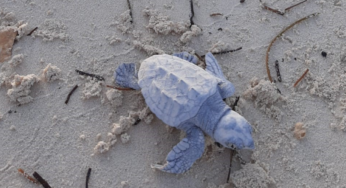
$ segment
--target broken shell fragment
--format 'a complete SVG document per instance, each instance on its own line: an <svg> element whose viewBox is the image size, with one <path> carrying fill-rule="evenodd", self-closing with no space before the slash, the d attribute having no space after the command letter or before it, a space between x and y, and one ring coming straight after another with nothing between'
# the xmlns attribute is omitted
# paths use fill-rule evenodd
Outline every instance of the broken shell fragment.
<svg viewBox="0 0 346 188"><path fill-rule="evenodd" d="M303 139L305 137L306 133L306 129L304 128L303 127L303 123L301 122L299 122L295 124L294 131L293 130L294 134L294 137L299 140Z"/></svg>

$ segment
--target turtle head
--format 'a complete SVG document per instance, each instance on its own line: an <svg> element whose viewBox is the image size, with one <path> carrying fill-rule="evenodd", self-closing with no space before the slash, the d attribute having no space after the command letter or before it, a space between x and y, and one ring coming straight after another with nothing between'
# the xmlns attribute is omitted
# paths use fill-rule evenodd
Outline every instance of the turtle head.
<svg viewBox="0 0 346 188"><path fill-rule="evenodd" d="M214 132L214 139L225 147L232 149L254 149L254 142L252 136L252 129L251 125L247 122L247 120L236 112L234 111L230 111L224 115L220 120L216 126L216 128Z"/></svg>

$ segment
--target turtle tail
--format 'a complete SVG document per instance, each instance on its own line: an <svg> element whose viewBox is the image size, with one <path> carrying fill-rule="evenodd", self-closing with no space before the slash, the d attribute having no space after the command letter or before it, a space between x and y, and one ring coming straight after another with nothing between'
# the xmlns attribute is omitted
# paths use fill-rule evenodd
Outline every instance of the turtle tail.
<svg viewBox="0 0 346 188"><path fill-rule="evenodd" d="M141 89L139 85L138 84L138 77L137 75L135 63L122 63L115 71L114 75L115 79L115 82L122 87L127 88L131 88L136 90L140 90Z"/></svg>

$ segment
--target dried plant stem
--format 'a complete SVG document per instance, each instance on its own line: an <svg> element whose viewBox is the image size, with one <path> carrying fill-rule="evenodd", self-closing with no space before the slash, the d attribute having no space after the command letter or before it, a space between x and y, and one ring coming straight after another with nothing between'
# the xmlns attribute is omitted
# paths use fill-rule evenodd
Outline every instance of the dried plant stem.
<svg viewBox="0 0 346 188"><path fill-rule="evenodd" d="M273 39L272 40L269 45L267 49L266 55L266 59L265 64L266 62L266 68L268 76L268 79L272 82L273 82L270 72L268 61L269 61L269 56L270 50L272 46L277 39L282 36L282 34L291 28L295 25L311 17L318 15L320 13L313 13L315 14L311 14L296 21L287 27L283 30Z"/></svg>
<svg viewBox="0 0 346 188"><path fill-rule="evenodd" d="M229 183L231 171L232 166L232 162L235 151L235 150L230 149L230 164L228 174L226 183Z"/></svg>
<svg viewBox="0 0 346 188"><path fill-rule="evenodd" d="M26 178L33 183L37 184L38 182L38 181L29 175L25 172L24 171L24 170L20 168L19 167L18 172L24 176Z"/></svg>
<svg viewBox="0 0 346 188"><path fill-rule="evenodd" d="M193 24L194 26L193 16L194 18L194 9L193 2L194 1L190 0L190 7L191 11L190 22L190 29Z"/></svg>
<svg viewBox="0 0 346 188"><path fill-rule="evenodd" d="M296 87L301 80L305 77L309 70L308 68L303 74L295 83L293 87Z"/></svg>
<svg viewBox="0 0 346 188"><path fill-rule="evenodd" d="M120 90L133 90L135 89L127 88L122 88L109 85L106 85L106 87L115 89Z"/></svg>
<svg viewBox="0 0 346 188"><path fill-rule="evenodd" d="M301 4L307 1L308 0L304 0L298 3L293 5L286 8L285 8L283 12L277 9L276 9L269 7L264 3L263 4L261 0L259 1L261 2L264 9L271 11L280 15L283 15L292 8Z"/></svg>
<svg viewBox="0 0 346 188"><path fill-rule="evenodd" d="M69 93L65 101L65 104L68 104L70 98L73 93L78 87L78 85L75 85L74 87Z"/></svg>
<svg viewBox="0 0 346 188"><path fill-rule="evenodd" d="M51 188L51 187L46 180L45 180L36 172L34 172L33 175L40 184L45 188Z"/></svg>
<svg viewBox="0 0 346 188"><path fill-rule="evenodd" d="M87 172L86 181L85 187L88 188L89 181L91 172L91 168L89 168Z"/></svg>
<svg viewBox="0 0 346 188"><path fill-rule="evenodd" d="M133 22L132 10L130 0L127 0L127 4L130 12L129 12L131 19L130 23L132 24Z"/></svg>
<svg viewBox="0 0 346 188"><path fill-rule="evenodd" d="M308 0L303 0L305 1L302 1L296 4L286 8L285 11L286 12L292 8L301 4L307 1Z"/></svg>

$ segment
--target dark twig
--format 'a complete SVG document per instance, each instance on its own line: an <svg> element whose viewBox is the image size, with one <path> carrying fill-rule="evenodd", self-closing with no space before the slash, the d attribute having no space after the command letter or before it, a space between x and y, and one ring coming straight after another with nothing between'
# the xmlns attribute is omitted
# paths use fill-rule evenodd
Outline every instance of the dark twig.
<svg viewBox="0 0 346 188"><path fill-rule="evenodd" d="M127 0L128 7L130 12L129 12L131 19L130 23L132 24L133 22L132 9L131 7L130 0Z"/></svg>
<svg viewBox="0 0 346 188"><path fill-rule="evenodd" d="M308 73L309 69L307 69L303 74L295 83L293 87L296 87L300 81L304 78L307 73Z"/></svg>
<svg viewBox="0 0 346 188"><path fill-rule="evenodd" d="M227 178L227 182L225 183L229 183L231 171L232 166L232 162L235 150L231 149L230 150L230 162L228 174Z"/></svg>
<svg viewBox="0 0 346 188"><path fill-rule="evenodd" d="M90 177L91 172L91 168L89 168L87 174L86 178L86 182L85 187L88 188L88 185Z"/></svg>
<svg viewBox="0 0 346 188"><path fill-rule="evenodd" d="M37 27L36 27L28 33L27 36L29 36L35 31L39 28Z"/></svg>
<svg viewBox="0 0 346 188"><path fill-rule="evenodd" d="M90 77L95 78L100 81L104 81L105 79L101 76L89 73L82 71L76 69L75 71L79 74L81 75L90 76Z"/></svg>
<svg viewBox="0 0 346 188"><path fill-rule="evenodd" d="M193 16L194 18L194 12L193 1L191 0L190 1L191 14L190 19L190 29L193 24L194 26Z"/></svg>
<svg viewBox="0 0 346 188"><path fill-rule="evenodd" d="M277 59L275 62L275 67L277 75L278 81L281 82L282 81L280 72L279 68L279 64Z"/></svg>
<svg viewBox="0 0 346 188"><path fill-rule="evenodd" d="M78 87L78 85L75 85L74 87L69 93L65 101L65 103L66 105L69 101L70 97L73 93Z"/></svg>
<svg viewBox="0 0 346 188"><path fill-rule="evenodd" d="M51 188L51 186L46 182L48 181L46 181L36 172L34 172L33 175L40 184L41 182L41 185L45 188Z"/></svg>
<svg viewBox="0 0 346 188"><path fill-rule="evenodd" d="M280 15L283 15L292 8L301 4L307 1L308 0L303 0L303 1L288 7L284 9L284 12L280 11L281 10L274 9L270 7L268 7L264 2L263 4L261 0L260 1L262 4L264 9L271 11Z"/></svg>
<svg viewBox="0 0 346 188"><path fill-rule="evenodd" d="M308 0L304 0L296 4L286 8L285 11L285 13L290 10L290 9L303 3L307 1Z"/></svg>
<svg viewBox="0 0 346 188"><path fill-rule="evenodd" d="M242 48L243 47L238 47L240 48L225 51L217 52L211 53L214 55L218 55L230 53L241 50ZM202 55L201 58L204 58L205 56L206 55Z"/></svg>
<svg viewBox="0 0 346 188"><path fill-rule="evenodd" d="M135 89L129 88L122 88L108 85L106 85L106 87L115 89L120 90L133 90Z"/></svg>
<svg viewBox="0 0 346 188"><path fill-rule="evenodd" d="M283 30L273 39L272 40L269 45L267 49L266 56L266 61L265 61L267 73L268 75L268 79L272 82L273 82L272 78L270 74L270 71L268 63L269 59L269 56L270 50L273 44L278 38L282 36L282 34L291 28L295 25L311 17L318 15L320 13L313 13L315 14L311 14L296 21L287 27Z"/></svg>
<svg viewBox="0 0 346 188"><path fill-rule="evenodd" d="M240 98L241 97L237 96L234 103L231 107L232 110L235 111L235 107L236 107L238 102Z"/></svg>
<svg viewBox="0 0 346 188"><path fill-rule="evenodd" d="M261 2L264 9L271 11L280 15L284 15L285 13L286 12L282 12L276 9L274 9L270 7L268 7L264 2L263 4L261 0L259 1Z"/></svg>
<svg viewBox="0 0 346 188"><path fill-rule="evenodd" d="M233 52L238 51L242 49L242 47L239 47L239 48L231 50L218 52L216 53L211 53L214 55L219 55Z"/></svg>

